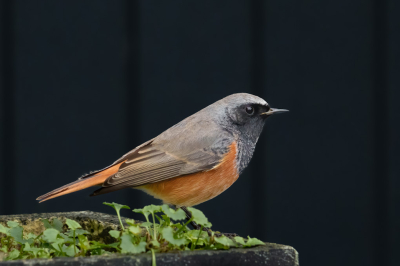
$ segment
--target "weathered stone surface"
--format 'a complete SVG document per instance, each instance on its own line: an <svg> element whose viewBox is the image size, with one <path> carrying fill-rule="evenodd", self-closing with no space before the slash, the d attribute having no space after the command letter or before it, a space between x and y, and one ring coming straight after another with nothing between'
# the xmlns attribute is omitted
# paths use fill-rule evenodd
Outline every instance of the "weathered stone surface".
<svg viewBox="0 0 400 266"><path fill-rule="evenodd" d="M47 219L51 221L52 219L56 218L64 222L68 218L76 221L81 224L82 228L90 232L93 238L89 240L97 240L103 239L107 243L112 239L108 233L111 230L116 229L120 229L119 221L117 216L102 213L87 211L82 211L78 212L58 213L29 214L15 215L11 215L7 216L3 215L0 216L0 224L6 225L7 221L15 221L20 223L24 229L24 233L28 233L31 232L37 234L44 231L45 229L41 220L43 219Z"/></svg>
<svg viewBox="0 0 400 266"><path fill-rule="evenodd" d="M251 248L233 248L229 250L209 251L192 251L161 253L156 254L157 266L179 266L188 265L192 266L205 265L215 266L232 265L248 265L295 266L299 265L297 252L293 247L270 243L266 243L266 246L262 246ZM80 212L56 213L0 216L0 223L4 224L8 221L19 221L27 232L38 232L44 229L40 220L57 218L63 221L67 218L76 220L81 224L83 228L94 234L93 240L102 239L108 243L109 238L108 231L119 228L119 222L116 216L87 211ZM139 255L125 255L97 256L78 258L37 259L31 260L9 261L0 262L0 266L8 266L27 265L31 266L48 265L63 266L86 265L115 265L122 266L135 265L139 266L146 265L151 265L152 259L151 254L141 254Z"/></svg>

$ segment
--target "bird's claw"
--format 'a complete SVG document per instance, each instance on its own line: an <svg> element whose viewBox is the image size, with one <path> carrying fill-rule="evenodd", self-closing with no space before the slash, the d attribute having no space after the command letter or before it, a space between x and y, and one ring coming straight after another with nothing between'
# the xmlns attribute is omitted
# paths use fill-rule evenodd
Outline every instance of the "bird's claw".
<svg viewBox="0 0 400 266"><path fill-rule="evenodd" d="M221 233L219 232L214 235L218 237L225 236L229 238L232 238L238 236L236 233Z"/></svg>

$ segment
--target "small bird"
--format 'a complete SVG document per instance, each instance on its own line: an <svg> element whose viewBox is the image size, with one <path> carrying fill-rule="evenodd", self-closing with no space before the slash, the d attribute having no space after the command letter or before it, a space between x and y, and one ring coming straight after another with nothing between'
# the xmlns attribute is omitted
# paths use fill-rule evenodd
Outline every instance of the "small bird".
<svg viewBox="0 0 400 266"><path fill-rule="evenodd" d="M140 145L124 155L108 167L83 176L76 181L63 186L37 198L40 202L94 186L102 186L90 196L99 195L127 188L133 188L141 190L168 204L183 208L200 204L217 196L230 187L237 179L250 162L257 142L267 118L274 114L285 112L289 110L271 108L266 101L259 97L244 93L238 93L226 97L210 105L173 126L154 138Z"/></svg>

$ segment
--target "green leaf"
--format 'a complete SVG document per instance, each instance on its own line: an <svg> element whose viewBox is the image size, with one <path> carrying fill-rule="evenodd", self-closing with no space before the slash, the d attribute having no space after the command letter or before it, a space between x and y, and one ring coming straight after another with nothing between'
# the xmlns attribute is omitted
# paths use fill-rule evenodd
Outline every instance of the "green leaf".
<svg viewBox="0 0 400 266"><path fill-rule="evenodd" d="M66 219L66 223L69 229L70 228L71 230L75 230L81 228L82 228L80 224L79 223L75 221L70 219Z"/></svg>
<svg viewBox="0 0 400 266"><path fill-rule="evenodd" d="M200 233L200 230L192 230L188 231L185 235L187 238L194 240L198 238L202 238L205 239L209 238L208 233L205 231L201 231Z"/></svg>
<svg viewBox="0 0 400 266"><path fill-rule="evenodd" d="M33 234L34 233L30 233L25 237L28 239L33 239L37 238L37 235Z"/></svg>
<svg viewBox="0 0 400 266"><path fill-rule="evenodd" d="M56 243L52 243L51 245L53 248L54 249L59 252L62 252L62 247L60 250L60 244L62 243L60 243L54 242Z"/></svg>
<svg viewBox="0 0 400 266"><path fill-rule="evenodd" d="M145 206L143 209L144 212L155 213L162 212L161 206L157 205L150 204L152 205Z"/></svg>
<svg viewBox="0 0 400 266"><path fill-rule="evenodd" d="M166 222L163 223L168 226L172 223L171 222L170 218L166 215L162 215L162 219Z"/></svg>
<svg viewBox="0 0 400 266"><path fill-rule="evenodd" d="M75 234L76 236L90 234L87 230L81 229L77 229L76 231L75 229Z"/></svg>
<svg viewBox="0 0 400 266"><path fill-rule="evenodd" d="M140 234L142 231L142 230L139 226L135 225L137 226L131 226L128 228L130 232L136 235Z"/></svg>
<svg viewBox="0 0 400 266"><path fill-rule="evenodd" d="M146 227L152 227L153 225L153 223L148 222L144 222L140 224L141 226Z"/></svg>
<svg viewBox="0 0 400 266"><path fill-rule="evenodd" d="M147 206L146 206L142 209L134 209L133 212L138 213L139 213L143 214L146 218L147 222L149 214L153 214L155 213L162 212L161 206L157 205L149 205Z"/></svg>
<svg viewBox="0 0 400 266"><path fill-rule="evenodd" d="M48 219L43 219L41 220L45 228L48 229L53 228Z"/></svg>
<svg viewBox="0 0 400 266"><path fill-rule="evenodd" d="M223 246L228 247L236 246L236 244L229 238L223 235L220 237L216 237L214 238L215 242L216 242L223 245Z"/></svg>
<svg viewBox="0 0 400 266"><path fill-rule="evenodd" d="M155 247L160 247L160 243L156 240L152 240L151 242L150 240L150 244L154 245L152 246Z"/></svg>
<svg viewBox="0 0 400 266"><path fill-rule="evenodd" d="M79 246L81 249L81 250L85 251L90 249L90 244L86 236L82 235L80 235L78 236L79 242Z"/></svg>
<svg viewBox="0 0 400 266"><path fill-rule="evenodd" d="M9 231L10 229L6 227L1 224L0 225L0 233L2 233L8 236L9 236Z"/></svg>
<svg viewBox="0 0 400 266"><path fill-rule="evenodd" d="M127 219L125 220L128 225L136 225L136 224L134 219Z"/></svg>
<svg viewBox="0 0 400 266"><path fill-rule="evenodd" d="M102 243L97 241L90 241L91 245L91 249L95 249L102 248L106 245Z"/></svg>
<svg viewBox="0 0 400 266"><path fill-rule="evenodd" d="M193 221L197 223L199 225L204 225L202 226L206 227L210 228L212 225L208 220L204 214L200 210L190 207L188 207L188 209L191 213L193 218Z"/></svg>
<svg viewBox="0 0 400 266"><path fill-rule="evenodd" d="M20 226L15 226L17 227L12 227L9 232L10 232L10 236L12 236L16 242L21 243L19 244L24 244L28 242L32 242L34 240L27 240L23 239L23 228Z"/></svg>
<svg viewBox="0 0 400 266"><path fill-rule="evenodd" d="M120 236L120 231L114 230L110 230L109 233L111 236L118 239Z"/></svg>
<svg viewBox="0 0 400 266"><path fill-rule="evenodd" d="M162 205L162 210L165 214L168 217L174 220L184 220L186 218L186 214L185 213L182 209L178 208L180 209L175 210L171 208L166 204Z"/></svg>
<svg viewBox="0 0 400 266"><path fill-rule="evenodd" d="M66 246L65 243L62 247L62 252L63 252L69 257L74 257L75 255L74 245L72 245Z"/></svg>
<svg viewBox="0 0 400 266"><path fill-rule="evenodd" d="M46 248L40 248L40 249L38 253L38 258L51 258L51 256L49 250Z"/></svg>
<svg viewBox="0 0 400 266"><path fill-rule="evenodd" d="M248 235L248 240L245 245L242 246L247 247L248 247L260 245L265 245L265 243L260 240L256 238L250 238Z"/></svg>
<svg viewBox="0 0 400 266"><path fill-rule="evenodd" d="M121 237L121 241L120 248L122 249L122 253L129 253L136 254L141 253L146 251L146 244L148 244L144 241L143 241L136 245L133 244L133 239L131 235L127 234L123 234Z"/></svg>
<svg viewBox="0 0 400 266"><path fill-rule="evenodd" d="M130 209L130 207L126 205L122 205L117 203L110 203L104 202L103 204L114 208L117 211L115 212L119 212L122 209Z"/></svg>
<svg viewBox="0 0 400 266"><path fill-rule="evenodd" d="M59 246L60 248L60 244L61 246L64 242L65 244L64 239L60 238L56 238L58 239L55 239L54 243L50 244L54 247L56 245L59 247L57 248L56 249L56 250L60 250Z"/></svg>
<svg viewBox="0 0 400 266"><path fill-rule="evenodd" d="M75 236L81 235L90 234L89 232L83 229L76 229L75 232ZM73 237L74 233L74 230L71 230L66 233L69 237Z"/></svg>
<svg viewBox="0 0 400 266"><path fill-rule="evenodd" d="M207 232L198 230L191 230L186 233L185 232L185 237L193 244L192 249L194 249L196 245L201 246L202 246L209 243L210 238Z"/></svg>
<svg viewBox="0 0 400 266"><path fill-rule="evenodd" d="M44 219L41 220L45 228L48 229L52 228L58 230L60 232L64 231L63 230L63 225L61 221L56 218L54 218L51 224L49 221L50 220Z"/></svg>
<svg viewBox="0 0 400 266"><path fill-rule="evenodd" d="M174 235L173 229L170 227L166 227L161 230L161 233L164 239L170 243L170 244L178 246L184 245L186 243L186 239L184 238L175 238Z"/></svg>
<svg viewBox="0 0 400 266"><path fill-rule="evenodd" d="M16 249L15 249L11 251L8 255L5 260L13 260L17 259L20 255L20 251Z"/></svg>
<svg viewBox="0 0 400 266"><path fill-rule="evenodd" d="M105 247L113 248L118 249L119 242L114 242L116 243L113 243L105 245Z"/></svg>
<svg viewBox="0 0 400 266"><path fill-rule="evenodd" d="M43 233L42 238L45 242L52 243L58 242L57 239L58 234L59 236L59 231L55 230L57 229L49 228L51 229L46 229Z"/></svg>
<svg viewBox="0 0 400 266"><path fill-rule="evenodd" d="M39 257L38 256L38 252L42 250L41 248L30 247L29 243L26 243L23 250L25 251L23 252L27 252L32 253L35 258Z"/></svg>
<svg viewBox="0 0 400 266"><path fill-rule="evenodd" d="M103 249L97 248L99 249L92 249L90 254L93 255L101 255L108 254L111 252L108 252Z"/></svg>
<svg viewBox="0 0 400 266"><path fill-rule="evenodd" d="M54 220L53 218L52 224L53 228L59 231L60 232L64 231L63 230L63 224L59 219L55 218Z"/></svg>
<svg viewBox="0 0 400 266"><path fill-rule="evenodd" d="M60 233L59 236L60 236L64 239L64 243L72 243L73 245L74 241L73 238L67 236L66 234ZM69 233L73 233L71 232L66 232Z"/></svg>
<svg viewBox="0 0 400 266"><path fill-rule="evenodd" d="M245 241L243 237L237 236L235 237L234 238L234 239L238 244L245 245Z"/></svg>
<svg viewBox="0 0 400 266"><path fill-rule="evenodd" d="M119 219L122 230L124 230L125 229L123 224L121 220L120 214L120 210L123 209L130 209L130 207L126 205L122 205L117 203L109 203L105 202L102 204L113 207L115 210L117 214L118 218Z"/></svg>
<svg viewBox="0 0 400 266"><path fill-rule="evenodd" d="M118 245L119 247L119 244L121 243L117 242L110 244L105 244L95 241L90 241L90 249L93 250L103 248L111 248L119 250Z"/></svg>
<svg viewBox="0 0 400 266"><path fill-rule="evenodd" d="M7 223L8 227L12 228L15 227L19 226L19 223L14 221L8 221Z"/></svg>

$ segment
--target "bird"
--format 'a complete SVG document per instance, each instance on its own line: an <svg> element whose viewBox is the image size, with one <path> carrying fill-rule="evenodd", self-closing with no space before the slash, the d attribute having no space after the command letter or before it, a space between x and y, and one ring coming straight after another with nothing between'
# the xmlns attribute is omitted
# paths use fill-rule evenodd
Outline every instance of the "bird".
<svg viewBox="0 0 400 266"><path fill-rule="evenodd" d="M233 184L248 165L253 155L256 145L267 119L272 115L289 111L285 109L271 108L267 102L260 97L246 93L237 93L228 96L208 106L171 127L156 137L145 142L127 153L112 164L100 170L95 171L81 177L77 180L54 190L37 198L41 202L94 186L101 186L90 195L95 196L128 188L132 188L144 191L167 204L182 208L187 212L186 208L197 205L218 196Z"/></svg>

